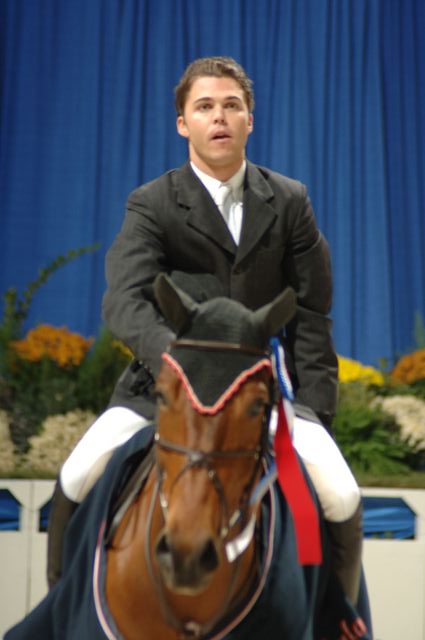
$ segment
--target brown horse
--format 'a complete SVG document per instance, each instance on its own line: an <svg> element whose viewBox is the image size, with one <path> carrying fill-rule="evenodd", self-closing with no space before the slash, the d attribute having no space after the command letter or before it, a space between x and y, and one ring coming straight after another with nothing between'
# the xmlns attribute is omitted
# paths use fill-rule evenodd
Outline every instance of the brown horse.
<svg viewBox="0 0 425 640"><path fill-rule="evenodd" d="M144 490L130 508L118 529L107 555L106 597L112 614L122 635L129 640L138 638L172 640L178 637L202 637L226 614L242 602L258 578L254 540L232 564L226 557L225 542L239 533L250 519L252 509L247 498L260 473L259 450L264 412L269 400L269 372L260 373L244 383L236 397L216 416L206 418L191 407L180 380L169 365L165 365L158 380L158 388L162 396L156 444L156 467L150 474ZM231 424L243 431L239 439L234 429L228 429Z"/></svg>
<svg viewBox="0 0 425 640"><path fill-rule="evenodd" d="M265 351L267 340L293 315L294 297L289 291L267 308L254 313L226 300L208 302L197 308L164 277L156 282L156 295L164 315L184 336L173 345L165 360L157 380L158 408L155 441L155 463L142 490L128 509L116 531L108 551L105 591L108 605L119 631L126 640L175 640L179 638L203 638L233 611L237 611L258 586L260 561L255 536L250 535L251 526L259 519L258 504L251 504L250 497L264 470L267 441L267 428L273 390L273 374L269 358ZM245 547L234 559L231 542L237 539ZM224 373L218 366L220 359L228 366ZM230 324L231 343L226 324ZM191 380L191 366L195 374Z"/></svg>
<svg viewBox="0 0 425 640"><path fill-rule="evenodd" d="M276 381L282 382L277 359L272 366L268 348L269 339L289 320L294 308L294 292L288 291L271 304L253 312L228 299L218 298L197 305L163 275L154 284L156 298L165 318L178 334L166 355L157 381L158 409L156 425L144 427L116 451L96 485L74 513L66 532L63 577L28 616L6 633L5 640L185 640L193 639L218 640L310 640L369 639L367 632L329 570L329 548L322 519L320 523L322 564L298 562L302 539L309 549L314 527L298 528L298 507L282 479L280 460L295 492L297 504L309 480L303 476L295 484L290 466L291 453L275 436L275 445L279 482L284 492L275 481L273 449L268 431L271 410L277 396Z"/></svg>

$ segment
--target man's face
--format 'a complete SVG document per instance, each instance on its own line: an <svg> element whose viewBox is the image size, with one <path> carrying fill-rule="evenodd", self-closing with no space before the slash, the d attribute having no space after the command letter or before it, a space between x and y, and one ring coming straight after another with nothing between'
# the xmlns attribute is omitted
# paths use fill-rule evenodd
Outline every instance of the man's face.
<svg viewBox="0 0 425 640"><path fill-rule="evenodd" d="M253 128L253 116L249 113L244 93L237 81L229 77L213 77L207 76L198 78L194 81L186 100L183 115L177 118L177 129L179 134L188 139L189 145L189 157L200 170L222 181L228 180L239 168L244 158L247 139Z"/></svg>

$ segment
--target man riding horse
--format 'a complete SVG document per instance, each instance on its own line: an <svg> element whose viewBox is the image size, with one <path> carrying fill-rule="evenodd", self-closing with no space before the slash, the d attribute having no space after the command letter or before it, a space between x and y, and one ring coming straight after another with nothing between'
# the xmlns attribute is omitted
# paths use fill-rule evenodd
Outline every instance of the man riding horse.
<svg viewBox="0 0 425 640"><path fill-rule="evenodd" d="M300 183L252 163L245 158L245 144L253 129L254 100L251 80L233 59L216 57L197 60L187 68L176 89L177 132L188 140L189 162L137 189L129 196L124 224L107 255L106 266L108 286L104 299L104 318L111 331L131 349L135 358L119 381L109 409L97 420L62 467L55 495L49 526L49 581L52 585L60 575L63 532L70 515L100 475L115 448L149 423L155 415L154 387L161 363L161 355L176 336L155 302L152 284L160 271L181 275L185 287L192 288L200 301L219 295L233 299L254 310L272 301L288 285L295 291L297 302L295 317L281 328L279 338L283 345L295 395L294 444L308 469L322 505L333 547L333 562L344 589L353 602L357 601L361 561L362 531L360 491L329 432L335 410L337 387L337 360L331 339L331 271L328 245L318 229L305 187Z"/></svg>

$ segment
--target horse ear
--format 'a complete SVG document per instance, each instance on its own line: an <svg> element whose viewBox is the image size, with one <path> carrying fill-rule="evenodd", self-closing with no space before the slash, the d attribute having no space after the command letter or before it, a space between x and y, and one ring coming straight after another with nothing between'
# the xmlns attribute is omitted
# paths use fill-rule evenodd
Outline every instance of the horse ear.
<svg viewBox="0 0 425 640"><path fill-rule="evenodd" d="M254 317L254 321L261 329L266 339L276 335L292 318L295 314L296 308L296 295L294 291L291 287L287 287L274 301L253 312Z"/></svg>
<svg viewBox="0 0 425 640"><path fill-rule="evenodd" d="M160 272L154 282L154 294L161 311L165 318L170 324L174 330L178 333L186 328L192 315L197 310L197 304L193 301L191 297L178 288L166 274Z"/></svg>

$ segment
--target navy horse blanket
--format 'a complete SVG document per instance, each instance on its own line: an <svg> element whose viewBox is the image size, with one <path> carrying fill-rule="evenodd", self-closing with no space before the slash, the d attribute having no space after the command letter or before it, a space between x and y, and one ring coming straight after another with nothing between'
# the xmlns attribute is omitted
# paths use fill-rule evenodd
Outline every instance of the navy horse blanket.
<svg viewBox="0 0 425 640"><path fill-rule="evenodd" d="M355 610L346 599L327 567L330 563L325 560L322 567L312 566L300 567L297 561L296 543L291 516L281 492L275 483L264 500L262 506L262 522L261 551L263 574L256 593L241 611L236 612L218 628L209 634L208 640L251 640L262 638L269 640L357 640L371 640ZM73 515L67 530L63 577L33 611L23 620L6 633L3 640L119 640L123 640L110 616L102 591L106 554L104 532L117 496L134 470L151 446L154 432L154 425L143 429L115 452L101 478ZM324 558L329 554L325 547ZM139 637L143 640L143 629Z"/></svg>

